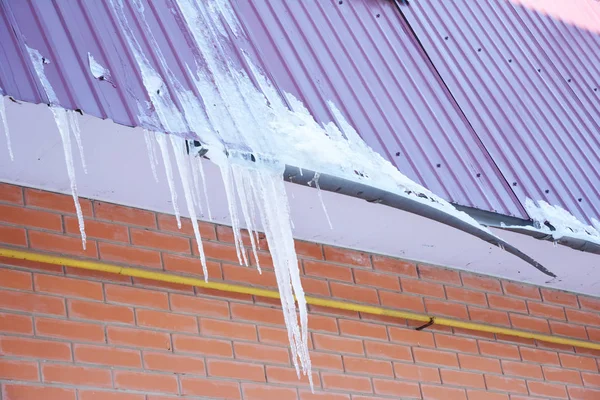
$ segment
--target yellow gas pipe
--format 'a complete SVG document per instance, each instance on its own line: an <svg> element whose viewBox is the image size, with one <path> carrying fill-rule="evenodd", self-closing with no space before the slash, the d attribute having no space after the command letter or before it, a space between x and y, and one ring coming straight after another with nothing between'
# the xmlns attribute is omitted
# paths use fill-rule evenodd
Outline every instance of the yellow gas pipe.
<svg viewBox="0 0 600 400"><path fill-rule="evenodd" d="M107 264L99 262L70 258L59 256L6 248L0 248L0 256L11 258L103 272L158 281L199 287L234 293L238 293L278 299L280 295L277 291L217 282L207 282L201 279L181 276L173 274ZM511 336L583 348L600 350L600 343L560 337L513 329L428 315L344 302L335 300L306 296L306 300L308 304L343 310L386 316L423 322L438 325Z"/></svg>

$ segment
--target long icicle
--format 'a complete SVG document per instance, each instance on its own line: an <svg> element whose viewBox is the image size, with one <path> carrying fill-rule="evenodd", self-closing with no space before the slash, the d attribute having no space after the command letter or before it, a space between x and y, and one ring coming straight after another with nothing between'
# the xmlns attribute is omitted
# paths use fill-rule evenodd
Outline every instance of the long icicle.
<svg viewBox="0 0 600 400"><path fill-rule="evenodd" d="M235 191L231 174L231 166L229 160L224 161L219 163L223 181L225 188L228 206L234 238L234 242L238 259L240 265L248 265L246 254L242 238L240 232L239 223L236 204Z"/></svg>
<svg viewBox="0 0 600 400"><path fill-rule="evenodd" d="M158 164L156 152L154 144L154 134L144 128L143 133L145 140L147 152L149 159L153 176L156 182L159 182L157 171L157 166Z"/></svg>
<svg viewBox="0 0 600 400"><path fill-rule="evenodd" d="M259 273L262 274L262 272L257 251L257 244L255 238L255 231L253 213L254 202L251 200L252 196L248 196L249 192L245 184L245 172L246 168L232 164L231 169L234 184L237 188L237 192L240 202L242 213L249 235L253 253Z"/></svg>
<svg viewBox="0 0 600 400"><path fill-rule="evenodd" d="M205 281L208 281L208 275L207 266L200 233L193 198L191 178L189 168L189 161L185 152L185 139L178 137L174 135L170 135L171 142L175 158L183 188L187 207L190 217L195 236L200 257Z"/></svg>
<svg viewBox="0 0 600 400"><path fill-rule="evenodd" d="M70 130L75 138L78 148L81 162L85 174L87 174L87 168L86 164L81 136L81 132L77 116L75 112L72 111L68 113Z"/></svg>
<svg viewBox="0 0 600 400"><path fill-rule="evenodd" d="M179 209L177 201L177 195L173 177L172 164L170 158L167 141L166 135L158 133L155 136L159 146L163 160L168 184L170 190L171 198L175 215L177 222L178 228L181 229L181 222Z"/></svg>

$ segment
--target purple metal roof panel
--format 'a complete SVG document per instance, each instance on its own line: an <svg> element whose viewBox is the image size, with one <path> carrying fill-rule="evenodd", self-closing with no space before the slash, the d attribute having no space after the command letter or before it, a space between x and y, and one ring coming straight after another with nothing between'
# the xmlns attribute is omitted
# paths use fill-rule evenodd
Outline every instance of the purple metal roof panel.
<svg viewBox="0 0 600 400"><path fill-rule="evenodd" d="M302 100L318 121L327 122L334 120L326 103L330 99L357 129L365 141L407 175L443 197L459 204L521 217L527 217L512 190L518 190L521 200L530 183L544 179L544 170L535 170L517 188L510 187L503 174L512 182L515 176L529 174L526 168L519 166L521 156L507 140L496 142L479 131L487 129L503 130L512 123L531 128L538 125L550 130L562 120L546 107L538 109L525 123L517 110L510 111L519 121L511 121L509 113L498 111L497 103L514 108L524 106L518 102L513 106L502 90L473 90L477 96L463 94L449 93L393 3L385 0L321 1L316 0L296 1L237 0L232 3L249 37L234 38L230 44L233 59L242 67L245 63L236 50L241 47L272 77L279 89L293 94ZM89 2L69 1L0 0L2 14L0 18L0 86L9 94L26 101L47 102L33 72L25 45L37 49L52 61L45 69L62 106L128 125L147 125L141 113L147 97L138 68L108 1ZM196 91L185 65L193 65L198 59L197 51L189 45L187 28L181 21L174 1L125 1L125 14L142 49L155 69L164 76L166 72L157 58L162 53L169 68L185 88ZM114 85L92 78L88 64L88 53L109 69ZM423 2L411 2L409 19L420 23L428 17L419 16L419 7L429 7ZM590 129L593 121L589 117L582 122L574 118L568 125L570 129ZM531 138L523 133L520 146L532 147L532 142L551 138ZM451 95L458 97L461 108L465 110L464 102L473 102L466 119ZM452 61L436 58L450 69L457 69ZM562 92L554 87L553 92L546 88L548 98ZM577 168L573 160L562 160L568 167ZM427 36L437 27L421 28ZM482 80L493 85L495 81L486 75ZM537 185L540 192L551 183ZM560 144L562 138L552 137L552 141ZM561 165L556 174L564 177ZM476 77L464 77L465 84ZM143 6L143 19L137 6ZM429 43L426 50L437 48ZM476 107L491 107L491 111ZM502 174L495 164L500 163Z"/></svg>
<svg viewBox="0 0 600 400"><path fill-rule="evenodd" d="M447 86L498 166L522 202L527 198L542 199L561 206L583 220L600 216L600 182L599 93L594 90L600 81L598 62L598 33L564 23L554 17L502 0L477 1L464 0L453 2L414 2L402 9ZM567 7L582 7L593 2L579 1Z"/></svg>

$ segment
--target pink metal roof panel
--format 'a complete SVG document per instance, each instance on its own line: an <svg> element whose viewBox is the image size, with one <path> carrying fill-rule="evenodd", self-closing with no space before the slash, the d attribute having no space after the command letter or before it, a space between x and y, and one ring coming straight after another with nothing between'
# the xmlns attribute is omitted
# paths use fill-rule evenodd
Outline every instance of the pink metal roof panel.
<svg viewBox="0 0 600 400"><path fill-rule="evenodd" d="M560 21L560 13L553 15L530 8L531 4L542 4L531 0L524 6L504 0L475 1L464 0L453 2L413 2L402 10L458 104L520 200L524 202L526 198L541 199L561 206L583 220L600 216L600 112L600 98L597 89L600 82L598 33L572 23L576 14L571 9L569 22ZM599 6L590 0L564 2L565 7L579 8L579 13L589 13L591 9L597 11Z"/></svg>

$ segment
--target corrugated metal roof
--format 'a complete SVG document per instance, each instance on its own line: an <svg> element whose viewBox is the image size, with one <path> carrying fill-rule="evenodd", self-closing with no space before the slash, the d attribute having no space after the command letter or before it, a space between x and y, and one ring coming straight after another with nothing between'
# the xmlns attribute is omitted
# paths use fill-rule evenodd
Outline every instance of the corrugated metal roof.
<svg viewBox="0 0 600 400"><path fill-rule="evenodd" d="M240 0L232 2L247 35L232 36L225 45L240 68L245 66L240 48L271 75L279 90L290 92L303 101L317 120L325 123L334 119L326 102L331 99L369 145L411 178L454 203L509 215L527 217L521 204L527 196L559 204L580 217L596 216L600 207L597 164L598 130L597 93L585 88L599 77L592 48L599 41L594 34L511 5L503 0L443 2L412 1L409 6L400 6L411 26L407 24L393 2L380 0L324 1L315 0L295 1ZM0 0L0 87L17 99L32 102L47 102L30 61L25 45L38 50L52 62L44 68L62 106L123 124L148 126L147 95L135 60L108 0L95 2ZM169 69L183 86L200 96L185 65L194 65L199 58L175 1L124 1L126 18L130 21L133 33L154 69L165 76L166 72L158 57L162 54ZM93 79L88 62L88 53L111 71L111 82ZM555 48L576 36L583 39L569 49ZM572 82L565 80L568 71Z"/></svg>
<svg viewBox="0 0 600 400"><path fill-rule="evenodd" d="M476 1L463 0L450 2L415 1L402 9L447 86L498 166L522 202L527 198L542 199L561 206L583 220L600 215L600 106L598 88L600 81L600 40L597 33L565 22L543 12L503 0ZM599 8L593 1L564 2L564 7L577 8L580 14ZM576 14L571 10L569 14L572 19Z"/></svg>

